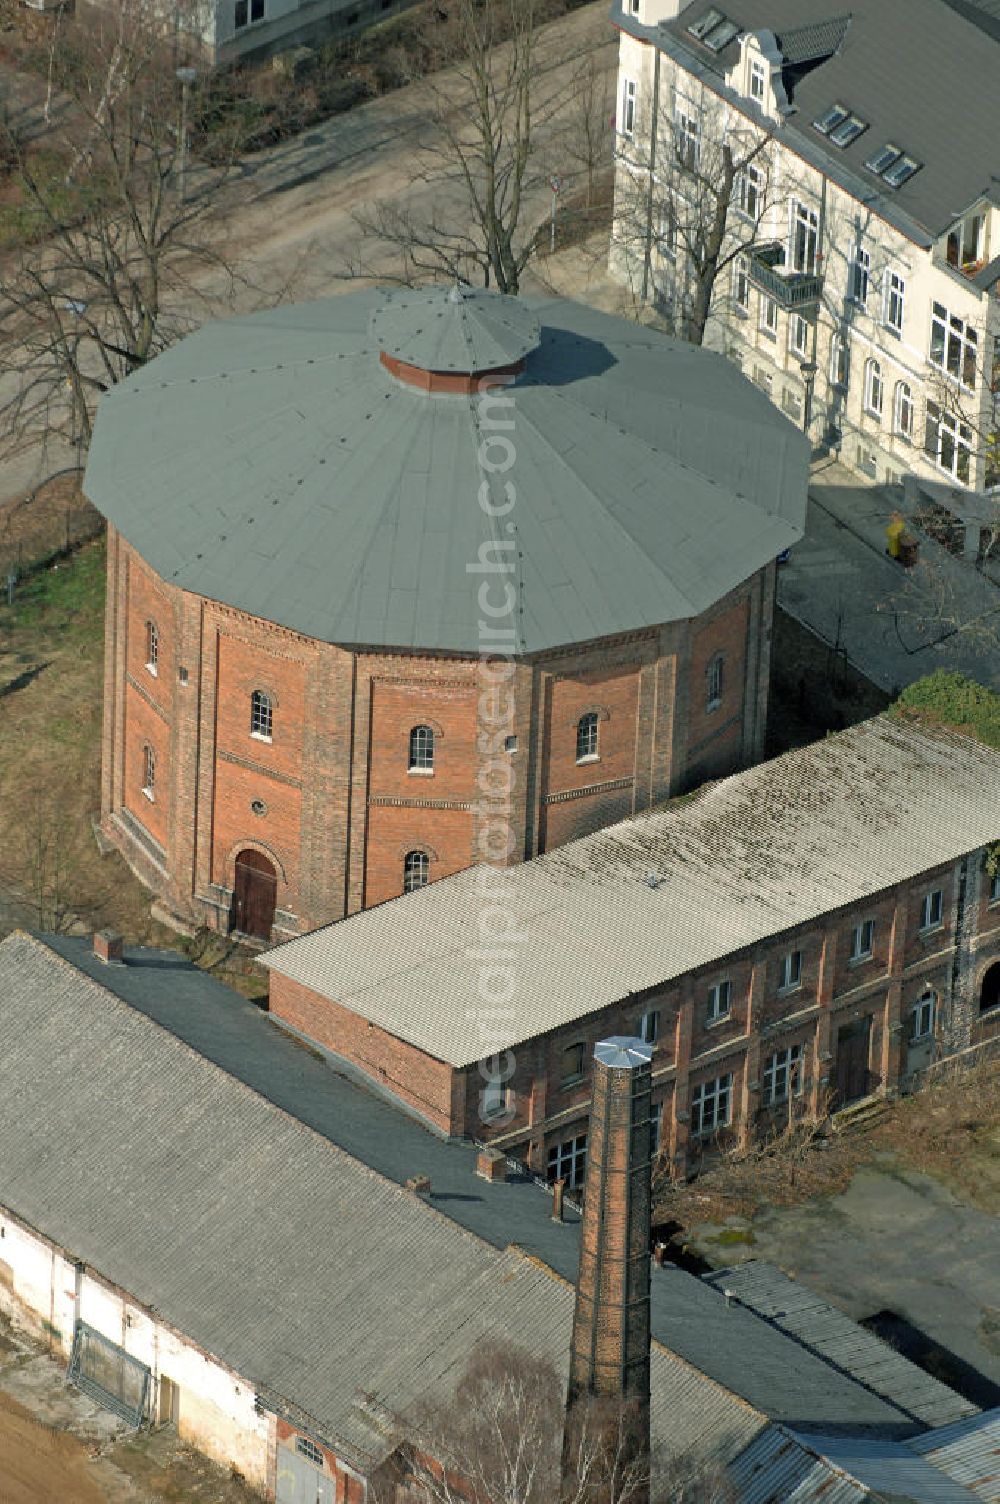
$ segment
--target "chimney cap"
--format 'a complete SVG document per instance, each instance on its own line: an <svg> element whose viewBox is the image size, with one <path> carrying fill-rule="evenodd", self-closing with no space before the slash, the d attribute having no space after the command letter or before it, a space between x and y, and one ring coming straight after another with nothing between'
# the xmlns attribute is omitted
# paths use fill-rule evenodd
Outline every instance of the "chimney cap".
<svg viewBox="0 0 1000 1504"><path fill-rule="evenodd" d="M636 1036L610 1036L595 1046L595 1060L603 1065L618 1069L637 1069L652 1062L653 1047Z"/></svg>

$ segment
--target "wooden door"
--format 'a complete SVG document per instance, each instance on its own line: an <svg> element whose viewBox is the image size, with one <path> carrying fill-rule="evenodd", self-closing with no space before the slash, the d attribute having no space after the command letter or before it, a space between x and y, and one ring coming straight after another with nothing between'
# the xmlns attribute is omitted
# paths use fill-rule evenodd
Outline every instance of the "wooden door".
<svg viewBox="0 0 1000 1504"><path fill-rule="evenodd" d="M871 1015L866 1016L840 1028L837 1038L836 1079L836 1106L840 1107L867 1096L872 1091L872 1079L869 1066Z"/></svg>
<svg viewBox="0 0 1000 1504"><path fill-rule="evenodd" d="M270 940L276 905L277 876L273 865L266 856L252 849L245 849L238 854L235 864L235 882L231 922L234 929L246 935L263 940Z"/></svg>

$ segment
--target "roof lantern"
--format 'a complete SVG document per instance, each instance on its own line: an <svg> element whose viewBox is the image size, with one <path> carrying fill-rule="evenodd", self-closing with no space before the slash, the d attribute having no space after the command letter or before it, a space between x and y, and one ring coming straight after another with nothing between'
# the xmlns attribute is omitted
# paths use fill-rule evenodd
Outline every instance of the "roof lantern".
<svg viewBox="0 0 1000 1504"><path fill-rule="evenodd" d="M370 334L380 350L383 365L408 367L426 372L468 375L517 369L540 343L540 328L537 316L521 299L455 282L451 289L441 285L388 291L370 316Z"/></svg>

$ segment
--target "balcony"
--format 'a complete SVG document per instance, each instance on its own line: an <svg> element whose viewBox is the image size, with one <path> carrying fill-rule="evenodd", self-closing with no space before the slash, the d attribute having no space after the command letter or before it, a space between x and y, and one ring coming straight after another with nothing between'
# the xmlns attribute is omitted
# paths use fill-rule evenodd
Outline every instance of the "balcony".
<svg viewBox="0 0 1000 1504"><path fill-rule="evenodd" d="M817 273L805 273L784 269L785 248L781 242L770 242L750 248L747 256L749 281L783 309L801 311L819 302L822 289L822 277Z"/></svg>

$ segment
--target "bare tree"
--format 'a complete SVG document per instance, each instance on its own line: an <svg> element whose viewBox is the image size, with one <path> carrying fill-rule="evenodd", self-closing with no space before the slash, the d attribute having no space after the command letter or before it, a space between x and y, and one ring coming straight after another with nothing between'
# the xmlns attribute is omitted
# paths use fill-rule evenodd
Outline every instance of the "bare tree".
<svg viewBox="0 0 1000 1504"><path fill-rule="evenodd" d="M761 225L770 204L771 182L768 133L750 122L723 130L715 118L718 109L705 94L696 107L676 103L671 117L658 99L648 117L618 119L620 142L615 198L615 252L641 305L657 294L661 312L669 306L674 332L700 346L717 301L731 294L732 277L723 275L759 241Z"/></svg>
<svg viewBox="0 0 1000 1504"><path fill-rule="evenodd" d="M28 223L25 246L0 272L0 443L8 452L58 438L88 444L97 397L177 338L193 323L193 304L203 312L214 299L200 290L199 279L211 273L225 296L234 276L217 223L217 195L228 174L228 165L190 175L187 196L180 185L188 144L181 120L183 86L176 75L177 49L161 35L142 0L121 0L118 5L89 14L85 25L61 25L54 31L49 60L50 89L61 101L42 153L6 136Z"/></svg>
<svg viewBox="0 0 1000 1504"><path fill-rule="evenodd" d="M558 134L558 121L573 96L573 80L566 67L574 61L537 27L533 0L456 0L451 15L458 33L453 64L441 77L427 83L430 101L426 128L415 150L415 178L434 185L433 207L426 212L376 202L354 214L363 240L353 274L371 275L373 255L381 252L376 270L408 285L435 279L474 280L508 294L517 294L525 268L535 252L537 227L545 209L555 158L550 149ZM584 42L579 49L581 59L591 44Z"/></svg>
<svg viewBox="0 0 1000 1504"><path fill-rule="evenodd" d="M574 72L571 99L560 144L561 158L572 165L573 173L583 179L585 209L593 206L600 179L612 165L612 139L610 126L611 96L609 74L600 58L591 54L580 62Z"/></svg>
<svg viewBox="0 0 1000 1504"><path fill-rule="evenodd" d="M407 1500L422 1499L428 1504L619 1504L637 1504L651 1497L655 1504L731 1504L722 1472L686 1457L665 1470L635 1452L635 1413L630 1405L604 1400L583 1400L574 1407L570 1439L564 1447L564 1386L552 1363L510 1345L483 1345L472 1353L453 1399L419 1407L399 1424L401 1447L393 1470L383 1478L375 1492L376 1504L392 1504L404 1489Z"/></svg>

